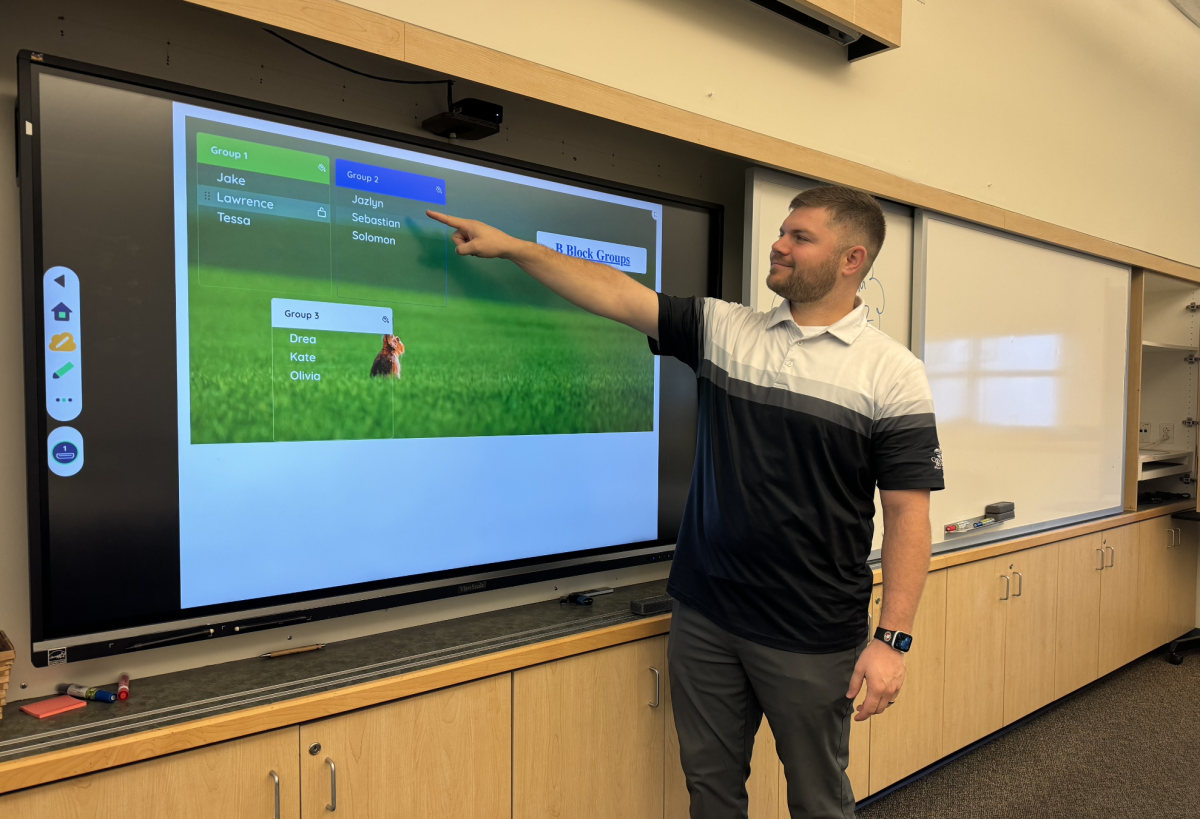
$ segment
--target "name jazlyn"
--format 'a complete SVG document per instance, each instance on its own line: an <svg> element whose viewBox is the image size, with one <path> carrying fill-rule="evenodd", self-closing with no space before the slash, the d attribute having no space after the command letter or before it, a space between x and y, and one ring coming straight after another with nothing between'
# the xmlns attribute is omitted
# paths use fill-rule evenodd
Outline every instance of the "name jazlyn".
<svg viewBox="0 0 1200 819"><path fill-rule="evenodd" d="M396 243L394 238L388 237L356 231L352 231L352 239L356 241L362 241L394 246Z"/></svg>

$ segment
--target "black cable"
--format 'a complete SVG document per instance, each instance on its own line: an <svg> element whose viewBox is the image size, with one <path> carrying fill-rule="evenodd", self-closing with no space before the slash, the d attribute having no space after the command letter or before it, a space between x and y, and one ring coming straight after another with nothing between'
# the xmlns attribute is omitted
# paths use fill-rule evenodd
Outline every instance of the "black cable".
<svg viewBox="0 0 1200 819"><path fill-rule="evenodd" d="M379 81L397 84L420 85L447 84L447 110L453 109L453 94L454 80L435 80L421 81L403 80L379 76L364 72L341 64L318 54L294 42L270 29L261 29L291 46L316 59L338 68L354 74Z"/></svg>

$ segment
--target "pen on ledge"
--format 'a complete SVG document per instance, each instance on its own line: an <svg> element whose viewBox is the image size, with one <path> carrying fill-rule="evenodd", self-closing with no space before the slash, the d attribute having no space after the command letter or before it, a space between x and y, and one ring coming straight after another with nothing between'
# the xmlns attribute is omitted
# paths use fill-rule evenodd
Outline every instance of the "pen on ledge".
<svg viewBox="0 0 1200 819"><path fill-rule="evenodd" d="M324 648L326 644L315 644L307 646L299 647L270 652L260 655L260 658L273 658L298 653L316 650Z"/></svg>

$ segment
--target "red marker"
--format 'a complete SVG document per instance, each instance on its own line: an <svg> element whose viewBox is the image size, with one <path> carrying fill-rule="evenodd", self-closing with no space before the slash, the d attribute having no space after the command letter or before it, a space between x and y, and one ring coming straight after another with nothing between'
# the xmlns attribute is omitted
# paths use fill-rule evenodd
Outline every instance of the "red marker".
<svg viewBox="0 0 1200 819"><path fill-rule="evenodd" d="M129 676L126 674L122 674L119 678L117 696L118 700L125 700L129 698Z"/></svg>

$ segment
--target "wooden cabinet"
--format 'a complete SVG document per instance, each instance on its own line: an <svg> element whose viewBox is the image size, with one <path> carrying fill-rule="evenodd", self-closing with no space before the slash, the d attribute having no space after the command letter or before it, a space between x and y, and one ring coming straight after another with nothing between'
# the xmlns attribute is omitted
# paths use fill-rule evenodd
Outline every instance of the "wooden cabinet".
<svg viewBox="0 0 1200 819"><path fill-rule="evenodd" d="M1008 557L1006 576L1011 577L1011 588L1006 606L1003 707L1003 723L1007 725L1050 703L1054 698L1056 642L1057 591L1060 555L1058 543L1013 553Z"/></svg>
<svg viewBox="0 0 1200 819"><path fill-rule="evenodd" d="M1137 606L1141 628L1138 633L1138 654L1150 651L1182 635L1196 626L1197 531L1195 523L1161 517L1138 523L1140 551Z"/></svg>
<svg viewBox="0 0 1200 819"><path fill-rule="evenodd" d="M1197 626L1197 569L1200 534L1196 522L1173 521L1177 531L1177 545L1170 550L1168 629L1165 641L1173 640L1187 633Z"/></svg>
<svg viewBox="0 0 1200 819"><path fill-rule="evenodd" d="M436 819L466 816L497 819L509 816L511 777L511 676L504 674L301 726L299 739L303 778L302 797L305 816L324 816L333 805L339 818Z"/></svg>
<svg viewBox="0 0 1200 819"><path fill-rule="evenodd" d="M1139 557L1140 553L1138 524L1133 524L1105 531L1100 538L1105 561L1101 576L1101 586L1098 655L1098 675L1103 676L1133 660L1142 653L1139 649L1142 628L1137 609Z"/></svg>
<svg viewBox="0 0 1200 819"><path fill-rule="evenodd" d="M1011 581L1004 578L1009 561L1006 556L959 565L946 570L945 690L942 723L942 754L949 754L1003 727L1003 701L1006 598L1011 596Z"/></svg>
<svg viewBox="0 0 1200 819"><path fill-rule="evenodd" d="M874 793L933 763L942 756L943 730L942 721L944 682L946 677L947 569L929 574L913 628L913 646L906 658L906 679L896 702L883 713L869 719L869 792ZM877 586L873 599L873 622L879 623L882 599ZM856 796L861 798L866 794L856 789Z"/></svg>
<svg viewBox="0 0 1200 819"><path fill-rule="evenodd" d="M1178 539L1178 532L1169 515L1144 521L1136 525L1139 551L1136 607L1138 626L1135 632L1135 656L1149 651L1168 641L1172 630L1170 619L1170 592L1172 584L1171 572L1174 567L1173 552Z"/></svg>
<svg viewBox="0 0 1200 819"><path fill-rule="evenodd" d="M279 783L279 815L285 819L300 819L300 768L298 750L298 728L292 727L257 735L0 796L0 816L27 819L60 819L64 817L86 817L90 819L206 819L217 816L232 819L262 819L275 816L276 775Z"/></svg>
<svg viewBox="0 0 1200 819"><path fill-rule="evenodd" d="M1097 679L1100 618L1101 573L1105 558L1101 532L1060 542L1057 546L1059 555L1055 633L1054 697L1062 697Z"/></svg>
<svg viewBox="0 0 1200 819"><path fill-rule="evenodd" d="M666 636L634 642L517 671L513 675L513 777L512 816L516 819L638 819L664 816L664 753L666 698L660 677L666 663Z"/></svg>
<svg viewBox="0 0 1200 819"><path fill-rule="evenodd" d="M849 754L849 763L847 769L847 776L856 800L864 799L870 792L871 726L874 718L858 722L852 718L850 731ZM882 585L874 585L868 607L869 640L878 621L878 609L881 602ZM780 816L786 819L786 782L782 787L781 805L782 809ZM865 685L854 700L855 709L865 700L866 690ZM781 778L786 779L785 775L781 774Z"/></svg>

